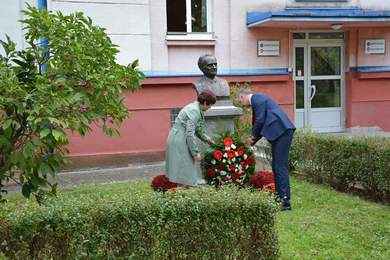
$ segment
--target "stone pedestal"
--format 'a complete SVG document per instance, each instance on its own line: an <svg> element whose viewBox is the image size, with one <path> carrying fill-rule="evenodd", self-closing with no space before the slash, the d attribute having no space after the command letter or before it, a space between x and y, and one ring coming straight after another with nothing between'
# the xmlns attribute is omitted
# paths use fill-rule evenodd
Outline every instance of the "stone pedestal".
<svg viewBox="0 0 390 260"><path fill-rule="evenodd" d="M216 104L211 107L205 114L206 128L206 132L210 137L215 136L220 133L226 130L234 131L234 124L233 119L238 116L242 115L242 109L234 106L232 100L217 100Z"/></svg>

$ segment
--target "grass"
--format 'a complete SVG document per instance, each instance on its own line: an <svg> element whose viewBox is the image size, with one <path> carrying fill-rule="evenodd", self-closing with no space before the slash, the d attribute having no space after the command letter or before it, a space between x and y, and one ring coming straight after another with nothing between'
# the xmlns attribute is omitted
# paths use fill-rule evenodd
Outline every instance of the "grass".
<svg viewBox="0 0 390 260"><path fill-rule="evenodd" d="M292 178L291 183L293 195L293 211L278 212L276 226L278 231L281 254L281 259L390 259L390 207L375 203L362 200L354 196L334 191L330 188L309 183L300 179ZM113 193L119 193L129 189L128 182L102 185L82 186L60 191L68 196L80 196L80 198L89 193L99 192L103 197ZM132 183L131 188L146 192L151 192L149 181ZM17 194L7 195L11 203L18 207L24 198Z"/></svg>
<svg viewBox="0 0 390 260"><path fill-rule="evenodd" d="M384 205L362 200L357 197L335 191L330 188L319 185L315 185L292 177L293 207L292 212L279 212L277 219L277 226L281 250L281 259L390 259L390 208Z"/></svg>

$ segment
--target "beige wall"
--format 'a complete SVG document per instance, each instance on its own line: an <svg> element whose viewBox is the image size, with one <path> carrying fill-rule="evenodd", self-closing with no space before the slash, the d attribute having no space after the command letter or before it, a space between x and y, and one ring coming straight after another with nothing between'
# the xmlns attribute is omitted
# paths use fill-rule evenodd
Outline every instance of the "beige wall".
<svg viewBox="0 0 390 260"><path fill-rule="evenodd" d="M84 0L48 0L48 6L49 10L59 10L66 14L78 11L84 12L88 16L92 18L95 24L105 28L107 33L111 38L113 42L119 46L120 53L117 56L118 63L127 64L136 59L140 59L140 65L143 70L151 70L151 44L150 17L150 9L148 0L96 0L92 1Z"/></svg>
<svg viewBox="0 0 390 260"><path fill-rule="evenodd" d="M24 35L22 31L22 26L19 21L19 20L23 19L23 15L21 11L23 9L27 6L27 3L33 6L37 6L37 0L0 0L0 39L5 40L6 33L16 44L18 49L23 49L25 46ZM0 47L0 54L4 54L2 47Z"/></svg>
<svg viewBox="0 0 390 260"><path fill-rule="evenodd" d="M248 29L246 25L246 12L251 11L261 11L282 10L287 7L324 6L360 7L369 9L390 10L390 1L378 0L351 0L346 3L302 3L291 0L248 0L244 1L230 0L211 0L212 29L216 40L204 46L194 41L184 41L186 46L166 43L166 0L48 0L48 9L53 10L60 10L66 13L77 11L82 11L93 19L96 24L106 28L114 43L119 45L120 52L117 57L120 63L125 64L139 58L142 70L161 71L186 71L199 72L196 62L199 55L206 53L214 53L218 59L220 69L250 69L273 68L284 68L289 66L289 29L270 29L256 28ZM37 6L37 0L0 0L0 38L4 40L4 33L10 35L20 48L25 47L21 27L17 21L22 18L20 11L28 1L33 6ZM256 41L260 39L268 40L277 39L281 41L281 55L277 57L257 57ZM361 48L365 38L376 37L389 39L386 44L390 43L389 34L385 29L368 29L351 30L351 37L358 37L360 42L356 43ZM380 65L388 64L389 55L367 56L361 52L357 52L357 56L350 57L350 65L356 60L363 66L373 63Z"/></svg>

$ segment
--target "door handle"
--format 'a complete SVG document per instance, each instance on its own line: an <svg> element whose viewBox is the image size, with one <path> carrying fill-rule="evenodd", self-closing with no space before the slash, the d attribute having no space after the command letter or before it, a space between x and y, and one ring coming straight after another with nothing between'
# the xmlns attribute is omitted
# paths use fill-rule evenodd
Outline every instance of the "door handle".
<svg viewBox="0 0 390 260"><path fill-rule="evenodd" d="M311 101L314 97L316 93L316 86L315 85L311 85L311 94L310 99Z"/></svg>

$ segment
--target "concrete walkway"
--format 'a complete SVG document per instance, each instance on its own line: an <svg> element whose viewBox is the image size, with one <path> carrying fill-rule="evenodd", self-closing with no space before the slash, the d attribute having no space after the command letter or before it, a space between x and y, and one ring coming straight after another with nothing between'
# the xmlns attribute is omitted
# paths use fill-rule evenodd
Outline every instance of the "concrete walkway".
<svg viewBox="0 0 390 260"><path fill-rule="evenodd" d="M81 169L77 171L67 171L58 173L56 178L50 182L57 182L60 189L66 187L76 186L86 184L106 183L127 181L143 179L151 179L155 176L165 174L165 161L155 161L157 162L137 163L130 164L126 167L114 168L99 168ZM10 193L20 191L21 187L15 184L11 184L5 187Z"/></svg>

